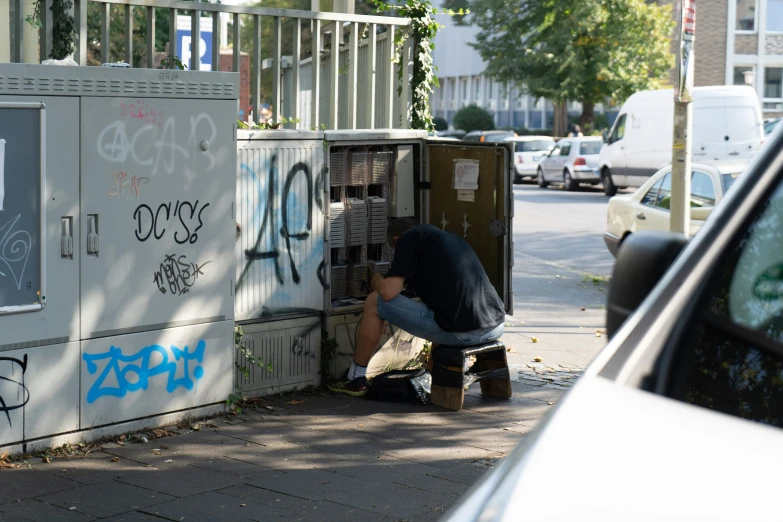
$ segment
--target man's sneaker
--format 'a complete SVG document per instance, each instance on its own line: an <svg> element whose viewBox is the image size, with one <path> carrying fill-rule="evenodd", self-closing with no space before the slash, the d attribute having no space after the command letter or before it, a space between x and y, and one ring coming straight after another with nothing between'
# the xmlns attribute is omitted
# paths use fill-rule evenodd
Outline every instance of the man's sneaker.
<svg viewBox="0 0 783 522"><path fill-rule="evenodd" d="M328 386L328 389L333 392L347 394L356 397L361 397L367 394L368 388L366 377L359 377L351 381L345 380L338 381L333 384Z"/></svg>

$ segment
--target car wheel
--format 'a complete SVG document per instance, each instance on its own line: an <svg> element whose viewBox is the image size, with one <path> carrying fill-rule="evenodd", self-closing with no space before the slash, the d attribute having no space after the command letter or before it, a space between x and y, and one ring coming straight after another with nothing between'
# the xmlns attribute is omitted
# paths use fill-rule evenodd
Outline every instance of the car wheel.
<svg viewBox="0 0 783 522"><path fill-rule="evenodd" d="M522 182L522 177L517 174L515 174L513 179L513 183L516 184L521 184Z"/></svg>
<svg viewBox="0 0 783 522"><path fill-rule="evenodd" d="M604 169L602 173L602 181L605 195L609 197L614 196L617 192L617 188L613 183L609 169Z"/></svg>
<svg viewBox="0 0 783 522"><path fill-rule="evenodd" d="M577 189L578 183L574 182L569 172L566 169L564 172L564 189L567 191L573 191Z"/></svg>
<svg viewBox="0 0 783 522"><path fill-rule="evenodd" d="M544 179L544 175L542 169L540 168L538 169L537 178L538 186L543 189L543 188L547 188L548 184L546 180Z"/></svg>

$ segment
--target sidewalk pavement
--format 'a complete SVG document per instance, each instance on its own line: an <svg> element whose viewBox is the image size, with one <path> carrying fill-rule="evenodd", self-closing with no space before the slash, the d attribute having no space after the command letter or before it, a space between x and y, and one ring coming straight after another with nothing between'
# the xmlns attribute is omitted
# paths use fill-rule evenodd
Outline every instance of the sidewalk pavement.
<svg viewBox="0 0 783 522"><path fill-rule="evenodd" d="M469 389L463 410L455 413L432 406L376 402L315 391L259 400L236 415L224 415L209 421L135 434L100 445L90 445L51 452L47 463L32 455L18 469L0 469L0 521L207 521L426 521L438 520L480 476L521 442L559 400L606 341L603 329L606 285L575 270L520 254L514 272L515 314L504 335L512 372L512 400L481 396L478 384Z"/></svg>
<svg viewBox="0 0 783 522"><path fill-rule="evenodd" d="M384 403L316 391L258 400L235 415L226 415L192 425L147 431L108 443L69 449L70 459L51 453L48 463L31 455L20 468L0 470L0 521L69 521L255 521L430 521L439 519L478 478L515 447L561 397L572 379L550 373L541 380L525 368L510 400L481 396L478 384L470 387L463 410L456 412L414 404Z"/></svg>

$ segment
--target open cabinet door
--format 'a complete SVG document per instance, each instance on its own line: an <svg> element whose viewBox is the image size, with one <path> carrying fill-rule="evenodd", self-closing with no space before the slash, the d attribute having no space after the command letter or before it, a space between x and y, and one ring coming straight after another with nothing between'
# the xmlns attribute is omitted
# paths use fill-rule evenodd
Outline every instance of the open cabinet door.
<svg viewBox="0 0 783 522"><path fill-rule="evenodd" d="M512 149L510 144L498 143L468 143L463 142L443 143L428 142L426 149L425 179L430 183L427 198L427 222L464 238L478 255L490 280L503 300L507 314L513 314L513 297L511 279L511 269L513 265L513 192L510 186Z"/></svg>

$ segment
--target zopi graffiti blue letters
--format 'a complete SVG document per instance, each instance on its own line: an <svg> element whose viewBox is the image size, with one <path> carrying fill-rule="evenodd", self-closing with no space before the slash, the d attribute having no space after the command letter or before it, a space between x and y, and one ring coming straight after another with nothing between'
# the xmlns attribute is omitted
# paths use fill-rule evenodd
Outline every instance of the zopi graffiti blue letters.
<svg viewBox="0 0 783 522"><path fill-rule="evenodd" d="M148 389L150 378L160 375L167 375L166 392L171 393L181 386L191 391L195 386L196 382L204 376L204 367L191 362L202 363L206 343L201 339L192 353L187 345L183 350L172 345L169 350L159 345L150 345L131 355L123 354L121 348L111 346L107 352L91 354L83 354L83 358L87 365L87 371L92 375L99 371L99 363L106 361L105 365L88 392L86 398L89 404L104 396L124 397L127 393ZM182 364L181 378L177 376L180 360ZM116 381L116 386L111 385Z"/></svg>

